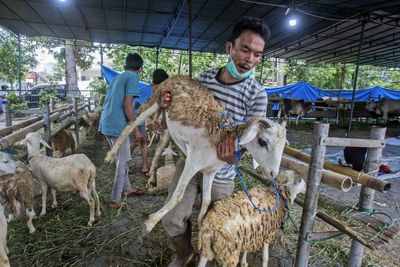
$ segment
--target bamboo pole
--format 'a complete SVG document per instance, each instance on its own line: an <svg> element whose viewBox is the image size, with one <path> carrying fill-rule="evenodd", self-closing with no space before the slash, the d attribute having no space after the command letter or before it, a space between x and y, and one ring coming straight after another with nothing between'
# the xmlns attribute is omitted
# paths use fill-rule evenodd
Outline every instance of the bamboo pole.
<svg viewBox="0 0 400 267"><path fill-rule="evenodd" d="M0 139L0 150L3 150L8 147L14 144L25 137L27 133L36 131L43 127L44 123L43 119L41 120L21 129L18 131ZM51 115L50 118L51 121L58 119L61 114L62 113L58 112Z"/></svg>
<svg viewBox="0 0 400 267"><path fill-rule="evenodd" d="M51 137L51 121L50 116L51 104L48 102L46 102L44 109L45 107L44 121L44 125L45 141L48 143ZM51 148L46 147L46 155L50 157L53 157L53 152Z"/></svg>
<svg viewBox="0 0 400 267"><path fill-rule="evenodd" d="M0 130L0 136L5 136L10 134L14 131L25 127L30 125L31 124L40 120L43 118L43 115L41 115L27 120L21 123L17 124L4 128Z"/></svg>
<svg viewBox="0 0 400 267"><path fill-rule="evenodd" d="M363 186L367 186L380 192L388 192L391 187L391 183L376 178L368 174L361 173L354 170L350 168L347 168L336 165L329 162L325 161L323 166L325 169L351 177L354 182L359 183ZM311 157L307 154L297 150L286 145L283 152L302 161L309 163Z"/></svg>
<svg viewBox="0 0 400 267"><path fill-rule="evenodd" d="M317 209L319 190L322 174L324 159L326 150L326 146L320 143L320 138L324 138L328 136L329 128L329 124L325 123L315 123L314 128L314 140L312 150L312 159L310 163L304 203L299 237L297 247L295 263L295 267L304 267L308 266L310 243L306 239L308 234L312 233L315 221L315 216Z"/></svg>
<svg viewBox="0 0 400 267"><path fill-rule="evenodd" d="M367 173L373 171L377 169L382 156L382 152L383 148L368 148L367 158L365 159L364 169ZM357 267L361 266L362 262L363 254L363 243L356 239L353 239L350 251L349 260L349 267ZM358 205L361 210L372 210L374 205L373 203L375 192L373 189L363 186L361 189L359 201ZM386 132L386 128L371 127L370 139L377 140L384 138Z"/></svg>
<svg viewBox="0 0 400 267"><path fill-rule="evenodd" d="M322 170L322 177L321 181L322 183L338 189L344 192L348 192L352 187L352 180L350 177L327 170ZM286 157L288 156L283 155L281 162L281 166L286 168L291 169L306 177L308 176L309 164Z"/></svg>

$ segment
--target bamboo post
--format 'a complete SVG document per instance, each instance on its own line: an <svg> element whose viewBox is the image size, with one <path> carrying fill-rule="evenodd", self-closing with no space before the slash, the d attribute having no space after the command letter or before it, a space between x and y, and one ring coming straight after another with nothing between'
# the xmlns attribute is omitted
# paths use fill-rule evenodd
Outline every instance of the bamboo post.
<svg viewBox="0 0 400 267"><path fill-rule="evenodd" d="M27 120L21 123L17 124L4 128L0 130L0 136L5 136L10 134L14 131L25 127L28 126L33 123L38 121L42 119L44 117L41 115Z"/></svg>
<svg viewBox="0 0 400 267"><path fill-rule="evenodd" d="M51 122L50 113L51 105L48 101L45 105L44 122L44 128L45 138L46 142L49 142L51 137ZM50 157L53 157L53 151L50 149L46 147L46 155Z"/></svg>
<svg viewBox="0 0 400 267"><path fill-rule="evenodd" d="M324 138L328 136L329 128L329 124L325 123L316 123L314 127L314 136L315 138L311 154L312 155L307 183L307 189L305 195L305 204L303 209L300 233L297 248L295 264L296 267L307 267L308 263L310 244L307 240L307 235L313 231L314 223L316 216L318 198L324 160L326 150L326 146L321 144L321 138Z"/></svg>
<svg viewBox="0 0 400 267"><path fill-rule="evenodd" d="M7 127L12 125L11 112L11 110L10 103L5 103L3 107L3 111L5 116L5 126Z"/></svg>
<svg viewBox="0 0 400 267"><path fill-rule="evenodd" d="M73 97L73 104L74 120L75 124L74 125L75 130L76 144L78 145L80 144L79 137L79 125L78 108L78 101L77 97Z"/></svg>
<svg viewBox="0 0 400 267"><path fill-rule="evenodd" d="M17 142L25 137L27 133L36 131L43 127L44 123L44 119L34 123L24 128L20 129L20 130L5 137L0 138L0 150L3 150ZM56 112L50 116L50 120L53 121L57 120L60 116L61 114L60 112Z"/></svg>
<svg viewBox="0 0 400 267"><path fill-rule="evenodd" d="M336 165L329 162L325 161L323 166L325 169L351 177L354 182L359 183L364 186L367 186L380 192L385 192L389 191L391 187L391 183L376 178L370 175L361 173L354 170L350 168L347 168ZM310 155L297 150L288 146L285 146L284 153L308 163L310 162Z"/></svg>
<svg viewBox="0 0 400 267"><path fill-rule="evenodd" d="M364 166L364 171L369 174L371 171L373 176L377 176L377 170L382 156L382 152L383 148L368 148L366 160ZM361 211L369 211L373 209L373 203L375 190L364 186L361 189L359 201L358 205ZM357 267L361 266L362 262L363 254L363 247L361 243L353 239L350 251L349 267ZM370 139L381 139L385 137L386 129L387 128L371 127Z"/></svg>
<svg viewBox="0 0 400 267"><path fill-rule="evenodd" d="M91 99L92 98L88 97L88 111L91 112Z"/></svg>
<svg viewBox="0 0 400 267"><path fill-rule="evenodd" d="M54 98L50 98L49 107L50 105L50 113L54 111L55 107L55 103Z"/></svg>
<svg viewBox="0 0 400 267"><path fill-rule="evenodd" d="M322 170L322 177L321 181L322 183L338 189L344 192L348 192L352 187L352 180L350 177L327 170ZM309 164L293 159L287 157L287 156L283 155L281 161L281 166L293 170L297 172L304 177L308 177Z"/></svg>

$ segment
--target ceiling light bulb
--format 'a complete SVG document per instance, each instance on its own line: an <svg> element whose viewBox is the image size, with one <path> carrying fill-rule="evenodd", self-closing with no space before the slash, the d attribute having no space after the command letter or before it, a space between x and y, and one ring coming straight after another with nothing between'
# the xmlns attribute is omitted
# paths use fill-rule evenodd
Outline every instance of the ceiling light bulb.
<svg viewBox="0 0 400 267"><path fill-rule="evenodd" d="M297 24L297 20L295 18L291 18L289 21L289 25L292 27L296 26Z"/></svg>

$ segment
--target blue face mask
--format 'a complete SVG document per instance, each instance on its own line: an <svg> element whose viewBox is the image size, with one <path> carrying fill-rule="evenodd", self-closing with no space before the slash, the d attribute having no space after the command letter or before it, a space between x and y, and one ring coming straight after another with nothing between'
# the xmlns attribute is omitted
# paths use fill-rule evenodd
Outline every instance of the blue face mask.
<svg viewBox="0 0 400 267"><path fill-rule="evenodd" d="M233 78L238 79L244 79L249 77L254 74L254 68L250 70L245 73L241 74L238 72L236 67L232 59L229 59L229 60L226 66L226 69L230 74Z"/></svg>

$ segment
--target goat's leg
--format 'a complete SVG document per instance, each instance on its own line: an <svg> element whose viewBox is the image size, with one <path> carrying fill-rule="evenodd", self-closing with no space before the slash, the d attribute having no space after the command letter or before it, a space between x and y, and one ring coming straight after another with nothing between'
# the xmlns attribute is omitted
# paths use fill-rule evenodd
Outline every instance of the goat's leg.
<svg viewBox="0 0 400 267"><path fill-rule="evenodd" d="M40 216L44 216L46 213L46 208L47 194L48 186L46 182L40 181L41 185L42 193L42 209L40 215Z"/></svg>
<svg viewBox="0 0 400 267"><path fill-rule="evenodd" d="M301 115L302 114L298 114L296 117L296 126L298 126L299 119Z"/></svg>
<svg viewBox="0 0 400 267"><path fill-rule="evenodd" d="M51 208L52 206L52 208L56 208L58 204L56 198L56 190L53 188L51 188L52 202Z"/></svg>
<svg viewBox="0 0 400 267"><path fill-rule="evenodd" d="M87 225L91 227L95 219L94 215L95 213L95 205L93 197L91 197L90 193L86 190L80 190L80 197L84 199L88 202L90 210L90 215L89 220Z"/></svg>
<svg viewBox="0 0 400 267"><path fill-rule="evenodd" d="M33 207L32 208L28 208L26 209L26 213L28 217L27 225L29 230L29 233L32 234L36 231L35 226L34 228L33 222L32 222L36 215L35 214Z"/></svg>
<svg viewBox="0 0 400 267"><path fill-rule="evenodd" d="M240 267L248 267L247 258L247 251L244 251L241 258L240 263Z"/></svg>
<svg viewBox="0 0 400 267"><path fill-rule="evenodd" d="M264 243L263 250L263 262L262 267L268 267L269 255L269 245L268 243Z"/></svg>
<svg viewBox="0 0 400 267"><path fill-rule="evenodd" d="M149 173L150 176L147 182L146 187L148 189L156 186L157 185L156 178L156 170L159 164L159 160L162 152L165 148L171 139L170 135L168 131L169 130L164 130L164 133L162 139L158 144L152 161Z"/></svg>
<svg viewBox="0 0 400 267"><path fill-rule="evenodd" d="M159 221L172 209L181 201L185 192L186 188L193 176L200 170L191 164L195 161L188 157L186 161L184 169L180 177L177 185L172 196L166 204L158 211L150 215L148 220L144 223L145 231L150 232Z"/></svg>
<svg viewBox="0 0 400 267"><path fill-rule="evenodd" d="M200 258L199 262L197 266L198 267L206 267L208 262L208 259L205 257L201 255Z"/></svg>
<svg viewBox="0 0 400 267"><path fill-rule="evenodd" d="M216 171L212 171L214 172L208 172L204 174L203 173L203 178L202 199L202 203L200 211L198 218L198 224L200 228L200 226L205 216L211 201L211 193L212 185Z"/></svg>
<svg viewBox="0 0 400 267"><path fill-rule="evenodd" d="M100 201L96 190L95 183L94 181L91 188L91 190L94 198L96 210L96 215L99 216L101 215L100 206Z"/></svg>
<svg viewBox="0 0 400 267"><path fill-rule="evenodd" d="M10 265L9 260L7 256L8 252L8 249L5 243L3 247L3 244L0 244L0 266L5 267L10 267Z"/></svg>

